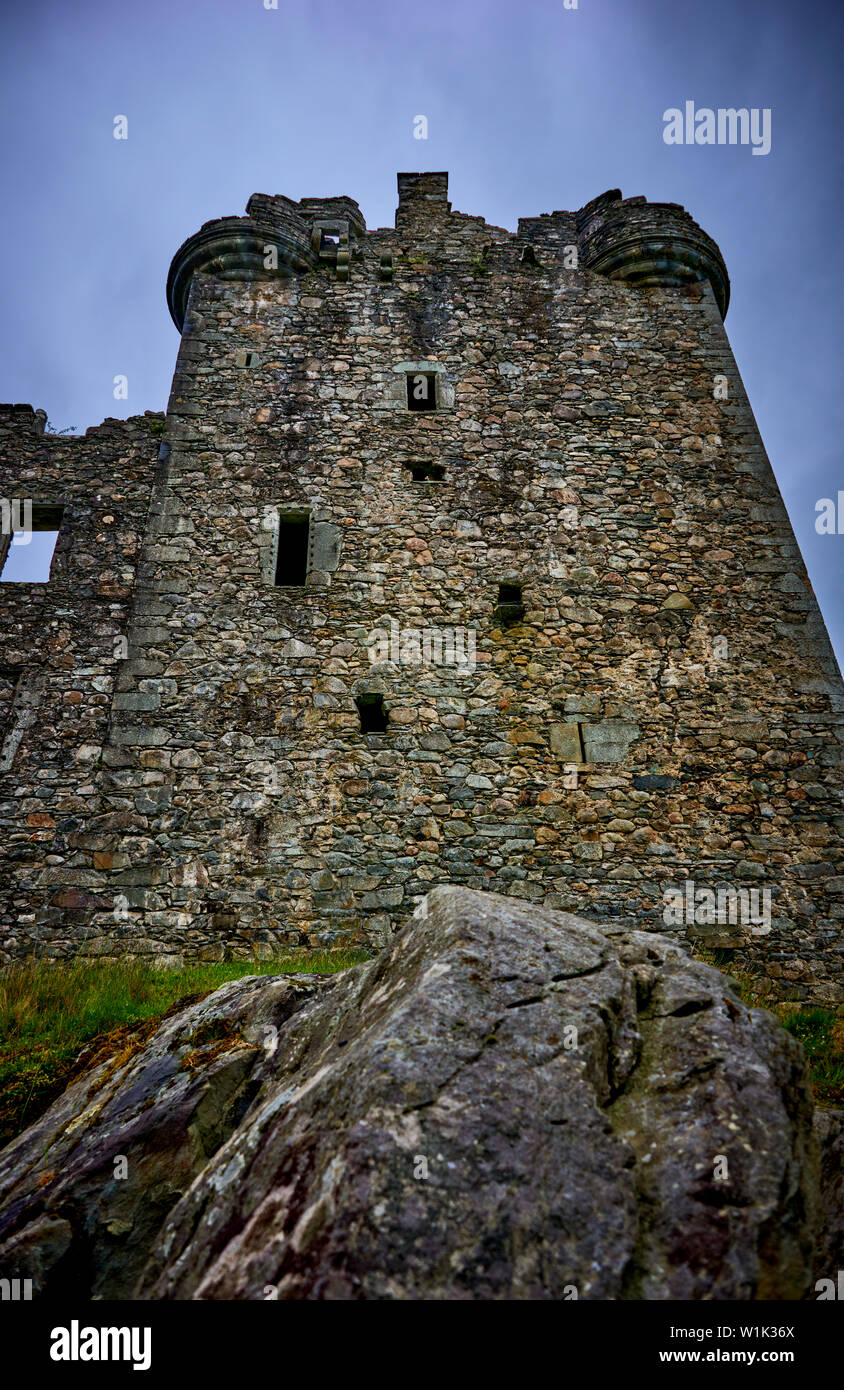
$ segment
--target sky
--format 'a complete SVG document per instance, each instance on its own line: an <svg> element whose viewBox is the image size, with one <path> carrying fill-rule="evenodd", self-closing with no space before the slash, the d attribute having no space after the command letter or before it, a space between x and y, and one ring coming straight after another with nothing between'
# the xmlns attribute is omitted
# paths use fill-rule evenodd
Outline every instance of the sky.
<svg viewBox="0 0 844 1390"><path fill-rule="evenodd" d="M105 418L165 409L179 341L164 301L167 269L179 244L209 218L243 214L250 193L355 197L370 228L394 225L397 170L449 170L452 207L514 231L519 217L578 207L608 188L684 205L721 247L733 284L726 330L837 652L844 665L844 473L842 458L841 272L844 6L829 0L371 0L29 0L0 13L0 147L6 208L0 231L0 399L45 408L52 429L80 432ZM749 145L666 145L664 113L691 101L699 108L742 107L771 111L771 152L754 156ZM820 499L840 500L839 534L818 534ZM427 117L428 139L413 138L419 114ZM116 375L126 377L126 398L114 396ZM127 139L113 138L118 116L125 117Z"/></svg>

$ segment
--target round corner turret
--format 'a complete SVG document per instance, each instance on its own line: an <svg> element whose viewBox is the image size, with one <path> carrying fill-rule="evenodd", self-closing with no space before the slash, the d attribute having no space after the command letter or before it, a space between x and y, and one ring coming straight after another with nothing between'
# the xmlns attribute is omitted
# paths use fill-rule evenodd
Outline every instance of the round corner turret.
<svg viewBox="0 0 844 1390"><path fill-rule="evenodd" d="M186 240L176 253L170 267L167 283L167 301L171 316L180 334L183 327L191 281L196 272L214 275L224 279L241 279L245 281L271 277L287 277L313 269L318 262L312 247L310 229L302 219L289 214L282 221L276 218L272 227L260 225L250 217L228 217L206 222L198 232Z"/></svg>
<svg viewBox="0 0 844 1390"><path fill-rule="evenodd" d="M623 199L619 190L610 190L584 207L578 215L578 235L583 266L592 271L637 287L677 287L704 280L709 280L722 317L726 315L729 302L730 284L726 266L717 243L703 231L681 205L672 203L649 203L642 197Z"/></svg>

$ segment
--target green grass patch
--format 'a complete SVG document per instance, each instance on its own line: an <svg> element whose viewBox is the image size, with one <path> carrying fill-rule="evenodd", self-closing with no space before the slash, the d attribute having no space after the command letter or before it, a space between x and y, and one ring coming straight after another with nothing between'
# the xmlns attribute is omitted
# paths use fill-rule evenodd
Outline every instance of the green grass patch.
<svg viewBox="0 0 844 1390"><path fill-rule="evenodd" d="M784 1027L802 1043L807 1056L815 1097L819 1104L834 1107L844 1107L844 1021L824 1008L798 1009L780 1015Z"/></svg>
<svg viewBox="0 0 844 1390"><path fill-rule="evenodd" d="M119 1051L139 1028L148 1037L161 1018L181 1002L197 1000L230 980L252 975L297 973L332 974L370 958L365 951L335 950L304 953L272 959L188 964L183 967L159 969L135 959L56 963L29 960L0 971L0 1148L35 1120L62 1092L77 1071L94 1059ZM85 1054L78 1068L76 1063L84 1049Z"/></svg>

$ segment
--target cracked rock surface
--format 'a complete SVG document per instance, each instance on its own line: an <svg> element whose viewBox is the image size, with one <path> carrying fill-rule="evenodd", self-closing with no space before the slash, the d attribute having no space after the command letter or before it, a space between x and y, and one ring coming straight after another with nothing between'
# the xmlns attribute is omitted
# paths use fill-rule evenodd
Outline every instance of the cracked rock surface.
<svg viewBox="0 0 844 1390"><path fill-rule="evenodd" d="M837 1279L837 1272L844 1268L844 1110L816 1110L814 1126L820 1147L820 1181L821 1215L815 1253L815 1273L818 1278Z"/></svg>
<svg viewBox="0 0 844 1390"><path fill-rule="evenodd" d="M376 960L329 979L260 977L235 982L171 1018L129 1062L86 1075L0 1157L0 1264L44 1280L45 1292L83 1284L96 1297L132 1296L147 1299L792 1299L808 1293L819 1208L819 1174L811 1095L801 1048L768 1013L743 1006L719 971L694 961L664 937L594 923L514 899L440 886ZM114 1154L127 1155L129 1177L112 1178Z"/></svg>

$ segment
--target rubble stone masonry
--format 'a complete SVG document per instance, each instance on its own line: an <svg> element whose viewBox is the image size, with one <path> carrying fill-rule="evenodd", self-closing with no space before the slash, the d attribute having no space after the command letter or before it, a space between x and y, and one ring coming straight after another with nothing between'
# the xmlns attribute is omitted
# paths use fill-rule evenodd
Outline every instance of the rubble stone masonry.
<svg viewBox="0 0 844 1390"><path fill-rule="evenodd" d="M107 422L78 438L48 436L30 406L0 407L3 495L65 508L50 584L0 584L0 945L2 956L143 953L160 960L265 955L293 947L384 942L435 883L463 884L673 934L725 950L777 997L842 1006L842 680L723 328L730 286L719 249L681 208L608 192L583 209L522 220L515 234L450 210L446 174L400 174L396 228L368 232L353 200L252 196L245 217L210 222L176 254L167 293L181 341L167 414ZM769 922L665 922L665 892L696 889L770 890Z"/></svg>

